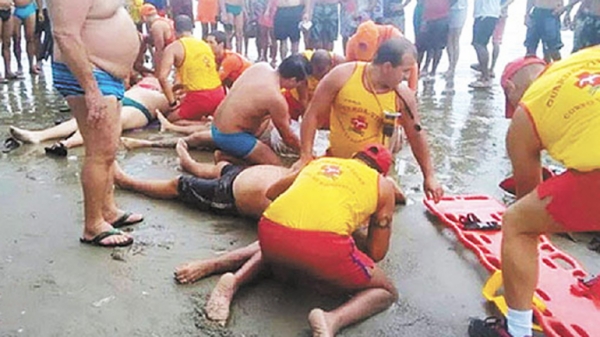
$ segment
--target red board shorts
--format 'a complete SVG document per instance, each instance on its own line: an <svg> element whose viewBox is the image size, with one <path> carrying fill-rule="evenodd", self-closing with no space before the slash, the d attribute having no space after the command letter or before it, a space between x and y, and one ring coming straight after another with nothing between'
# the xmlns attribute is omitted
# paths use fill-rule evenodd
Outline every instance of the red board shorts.
<svg viewBox="0 0 600 337"><path fill-rule="evenodd" d="M179 116L183 119L194 120L198 120L202 118L213 114L221 102L225 97L225 93L223 87L220 86L214 89L208 90L191 91L187 92L181 102L179 113Z"/></svg>
<svg viewBox="0 0 600 337"><path fill-rule="evenodd" d="M371 273L374 266L373 260L357 248L352 237L326 232L301 230L285 227L263 217L260 221L258 227L258 237L264 260L270 263L305 272L316 279L324 281L329 284L346 289L354 289L366 286L371 281Z"/></svg>
<svg viewBox="0 0 600 337"><path fill-rule="evenodd" d="M559 223L568 231L600 231L600 208L597 201L600 200L600 170L585 173L569 170L564 173L549 179L544 182L537 187L537 192L540 199L551 197L551 200L545 208L555 221Z"/></svg>
<svg viewBox="0 0 600 337"><path fill-rule="evenodd" d="M296 99L289 90L287 90L283 92L284 98L285 98L288 105L288 110L290 118L294 120L298 121L299 117L304 113L304 108L301 102Z"/></svg>

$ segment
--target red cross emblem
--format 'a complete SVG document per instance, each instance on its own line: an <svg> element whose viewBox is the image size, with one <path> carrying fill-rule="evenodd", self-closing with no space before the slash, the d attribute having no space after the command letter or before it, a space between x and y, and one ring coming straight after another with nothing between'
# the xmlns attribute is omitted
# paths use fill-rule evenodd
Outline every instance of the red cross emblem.
<svg viewBox="0 0 600 337"><path fill-rule="evenodd" d="M578 76L579 81L575 85L579 88L584 88L589 85L595 88L595 87L600 86L600 73L591 74L588 72L584 72Z"/></svg>
<svg viewBox="0 0 600 337"><path fill-rule="evenodd" d="M357 116L359 117L352 118L351 121L352 127L355 131L360 132L368 127L368 123L366 121L364 116Z"/></svg>
<svg viewBox="0 0 600 337"><path fill-rule="evenodd" d="M322 174L327 177L333 179L335 179L340 176L341 172L340 166L327 164L328 165L323 165L321 168L321 174Z"/></svg>

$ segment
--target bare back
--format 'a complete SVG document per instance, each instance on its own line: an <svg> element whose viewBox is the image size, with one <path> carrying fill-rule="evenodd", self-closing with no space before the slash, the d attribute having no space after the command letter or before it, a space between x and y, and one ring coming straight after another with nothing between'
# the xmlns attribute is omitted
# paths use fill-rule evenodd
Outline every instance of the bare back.
<svg viewBox="0 0 600 337"><path fill-rule="evenodd" d="M124 8L121 0L94 0L92 5L87 14L85 20L80 32L83 43L86 47L90 62L96 66L112 75L123 79L128 76L139 51L139 40L136 28L128 13ZM56 60L62 63L62 56L58 47L55 50ZM64 6L66 12L69 7L64 5L59 5L62 9ZM53 2L48 3L52 6Z"/></svg>
<svg viewBox="0 0 600 337"><path fill-rule="evenodd" d="M243 170L234 181L233 186L233 193L238 211L242 214L258 219L271 202L266 197L266 191L276 182L291 172L291 169L279 166L267 165L256 165Z"/></svg>
<svg viewBox="0 0 600 337"><path fill-rule="evenodd" d="M280 106L285 103L285 99L281 93L278 73L268 63L262 62L254 65L247 69L236 81L228 94L218 108L214 116L214 124L220 131L226 133L247 132L255 135L259 134L265 121L269 119L269 111L275 106Z"/></svg>

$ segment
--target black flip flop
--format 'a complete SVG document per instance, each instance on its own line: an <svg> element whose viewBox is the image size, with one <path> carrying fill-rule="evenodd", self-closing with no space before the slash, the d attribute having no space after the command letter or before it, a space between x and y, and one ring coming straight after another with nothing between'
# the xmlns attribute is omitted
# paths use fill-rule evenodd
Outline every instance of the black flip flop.
<svg viewBox="0 0 600 337"><path fill-rule="evenodd" d="M117 229L111 229L111 230L103 232L94 237L93 239L89 240L80 237L80 242L84 244L88 244L93 246L104 247L123 247L131 245L134 241L133 238L130 238L126 241L119 243L107 244L103 244L101 241L108 237L118 235L123 235L124 233Z"/></svg>
<svg viewBox="0 0 600 337"><path fill-rule="evenodd" d="M460 216L459 221L463 226L463 230L470 230L491 231L500 230L501 228L500 224L496 221L482 222L474 213L469 213L465 216Z"/></svg>
<svg viewBox="0 0 600 337"><path fill-rule="evenodd" d="M19 147L20 147L21 144L14 138L13 137L9 137L4 141L2 151L4 153L8 153Z"/></svg>
<svg viewBox="0 0 600 337"><path fill-rule="evenodd" d="M117 228L121 228L123 227L133 225L141 222L145 219L143 217L138 220L134 221L127 221L132 214L134 213L130 212L125 212L123 215L113 222L111 223L112 227Z"/></svg>
<svg viewBox="0 0 600 337"><path fill-rule="evenodd" d="M60 157L66 157L68 153L68 151L66 147L63 143L58 142L53 144L53 145L49 147L45 147L45 153L48 155Z"/></svg>

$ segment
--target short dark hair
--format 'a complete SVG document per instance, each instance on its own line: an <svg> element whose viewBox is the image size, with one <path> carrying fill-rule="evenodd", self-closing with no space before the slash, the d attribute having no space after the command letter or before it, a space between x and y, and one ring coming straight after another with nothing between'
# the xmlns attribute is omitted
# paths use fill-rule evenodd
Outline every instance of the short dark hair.
<svg viewBox="0 0 600 337"><path fill-rule="evenodd" d="M216 30L209 33L208 36L210 36L214 37L217 44L222 44L226 45L227 40L227 36L225 32L220 31Z"/></svg>
<svg viewBox="0 0 600 337"><path fill-rule="evenodd" d="M380 45L372 62L379 65L390 62L393 67L396 67L400 65L404 56L409 52L416 60L417 56L417 52L415 47L411 41L404 37L400 37L396 38L393 38L386 41Z"/></svg>
<svg viewBox="0 0 600 337"><path fill-rule="evenodd" d="M312 73L312 69L309 62L303 55L299 54L295 54L288 57L282 61L278 68L278 71L281 77L285 79L289 79L294 78L298 81L302 81L306 79Z"/></svg>
<svg viewBox="0 0 600 337"><path fill-rule="evenodd" d="M177 33L189 32L193 32L194 25L190 17L186 15L179 15L175 17L174 23L175 29Z"/></svg>

